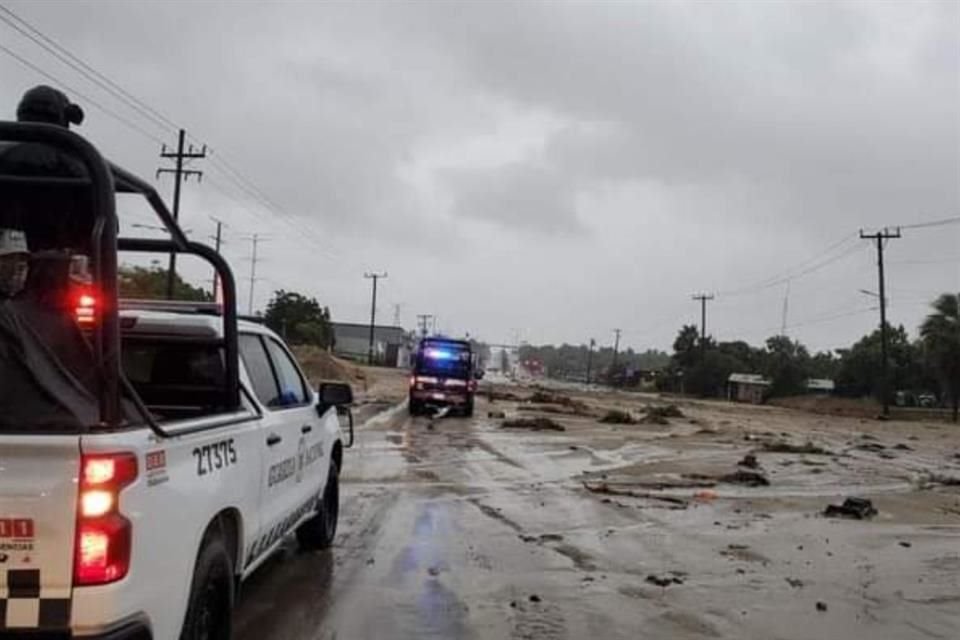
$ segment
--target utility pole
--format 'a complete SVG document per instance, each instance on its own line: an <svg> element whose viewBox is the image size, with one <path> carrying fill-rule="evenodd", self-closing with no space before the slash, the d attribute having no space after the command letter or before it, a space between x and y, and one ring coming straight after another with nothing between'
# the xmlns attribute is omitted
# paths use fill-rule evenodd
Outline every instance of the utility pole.
<svg viewBox="0 0 960 640"><path fill-rule="evenodd" d="M701 357L705 360L706 348L706 302L715 298L713 294L693 294L692 299L701 301L701 334L700 338L701 344Z"/></svg>
<svg viewBox="0 0 960 640"><path fill-rule="evenodd" d="M589 385L590 383L590 377L592 365L592 361L593 351L596 343L595 339L591 338L589 342L588 351L588 355L586 371L586 384Z"/></svg>
<svg viewBox="0 0 960 640"><path fill-rule="evenodd" d="M215 243L215 250L219 255L222 245L222 232L223 222L217 218L212 218L216 224L216 234L212 238ZM212 283L214 299L216 301L220 301L219 286L219 274L216 268L214 268L213 279Z"/></svg>
<svg viewBox="0 0 960 640"><path fill-rule="evenodd" d="M884 418L889 417L889 398L888 345L886 311L885 280L883 254L885 240L901 238L900 228L892 232L887 227L882 230L873 234L865 234L861 229L860 234L861 239L875 240L878 258L878 268L880 311L881 348L881 386L880 390L882 405L882 414Z"/></svg>
<svg viewBox="0 0 960 640"><path fill-rule="evenodd" d="M183 169L184 160L200 159L206 157L206 145L199 151L195 151L192 144L185 152L184 148L185 136L185 130L179 129L177 152L169 151L163 144L160 158L175 159L175 169L161 168L157 170L156 175L158 179L162 174L169 173L175 176L173 207L173 217L175 221L179 221L179 210L181 187L181 182L193 175L197 177L198 183L202 178L202 171ZM167 299L173 299L176 268L176 260L177 252L170 252L167 279Z"/></svg>
<svg viewBox="0 0 960 640"><path fill-rule="evenodd" d="M617 328L613 330L615 337L615 343L614 348L613 359L611 369L611 375L615 374L618 362L618 354L619 344L621 333L621 329Z"/></svg>
<svg viewBox="0 0 960 640"><path fill-rule="evenodd" d="M249 279L248 315L253 315L254 301L254 295L255 283L257 279L256 274L256 269L258 261L258 245L263 239L260 234L255 233L250 237L252 244L251 267Z"/></svg>
<svg viewBox="0 0 960 640"><path fill-rule="evenodd" d="M417 317L421 332L422 337L424 338L428 335L428 331L427 327L429 321L433 319L433 315L429 314L418 314Z"/></svg>
<svg viewBox="0 0 960 640"><path fill-rule="evenodd" d="M372 292L371 315L369 335L368 358L368 365L373 365L374 361L374 349L375 327L377 289L379 279L388 277L385 271L384 273L365 273L364 278L372 280Z"/></svg>

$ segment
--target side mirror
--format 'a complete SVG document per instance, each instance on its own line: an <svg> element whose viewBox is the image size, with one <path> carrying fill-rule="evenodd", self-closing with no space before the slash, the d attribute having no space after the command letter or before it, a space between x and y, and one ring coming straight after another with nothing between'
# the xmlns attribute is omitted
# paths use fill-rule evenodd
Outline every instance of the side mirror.
<svg viewBox="0 0 960 640"><path fill-rule="evenodd" d="M323 383L318 387L319 401L317 409L322 416L330 407L336 407L338 417L346 414L348 421L348 441L344 446L348 448L354 445L354 422L352 413L349 406L353 401L352 389L348 384L338 383Z"/></svg>
<svg viewBox="0 0 960 640"><path fill-rule="evenodd" d="M319 387L318 391L320 404L326 407L334 406L341 407L352 404L353 400L352 388L348 384L338 383L322 383Z"/></svg>

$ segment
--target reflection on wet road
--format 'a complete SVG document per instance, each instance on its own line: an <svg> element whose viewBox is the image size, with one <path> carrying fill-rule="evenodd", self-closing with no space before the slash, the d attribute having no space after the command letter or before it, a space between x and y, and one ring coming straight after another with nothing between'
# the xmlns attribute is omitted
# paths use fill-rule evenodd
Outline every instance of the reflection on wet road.
<svg viewBox="0 0 960 640"><path fill-rule="evenodd" d="M411 419L400 411L359 431L356 447L347 454L343 474L340 528L335 549L326 553L301 553L293 543L244 585L234 627L239 639L522 638L578 640L584 638L951 638L960 623L960 536L956 526L865 528L863 524L811 518L804 487L790 494L791 508L763 507L763 491L753 500L716 501L680 509L670 503L602 499L585 491L579 479L585 470L600 473L640 461L655 465L668 456L698 463L716 455L715 448L678 452L662 441L609 443L605 438L549 433L509 433L485 418ZM908 556L897 541L909 531L915 543ZM829 602L829 611L817 611L817 601Z"/></svg>

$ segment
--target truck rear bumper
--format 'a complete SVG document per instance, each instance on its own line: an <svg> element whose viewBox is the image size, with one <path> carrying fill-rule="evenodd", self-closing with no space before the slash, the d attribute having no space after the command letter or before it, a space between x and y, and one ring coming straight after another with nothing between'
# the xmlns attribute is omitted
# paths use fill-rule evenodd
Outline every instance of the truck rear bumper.
<svg viewBox="0 0 960 640"><path fill-rule="evenodd" d="M422 390L412 390L410 393L410 399L425 405L450 406L458 407L468 404L470 398L470 394L466 392L455 392L457 393Z"/></svg>

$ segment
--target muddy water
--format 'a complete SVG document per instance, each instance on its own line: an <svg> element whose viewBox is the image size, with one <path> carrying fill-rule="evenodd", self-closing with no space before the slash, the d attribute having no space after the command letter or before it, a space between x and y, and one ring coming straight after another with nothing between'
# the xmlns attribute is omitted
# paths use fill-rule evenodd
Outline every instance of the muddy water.
<svg viewBox="0 0 960 640"><path fill-rule="evenodd" d="M499 430L495 421L482 418L410 419L402 412L366 425L344 463L340 530L335 548L328 553L302 553L292 544L244 586L236 618L236 636L243 639L466 638L608 639L627 638L890 638L957 638L960 627L960 490L919 481L931 470L960 477L960 438L946 427L883 425L882 431L858 421L805 418L796 414L698 405L683 408L698 424L680 418L667 425L608 426L587 417L551 416L567 426L566 432L535 433ZM720 483L696 499L699 489L682 486L684 478L725 474L760 441L774 437L801 442L811 439L831 451L829 456L756 453L770 486L753 488ZM831 520L818 515L825 505L852 494L870 497L881 513L870 521ZM590 493L583 486L584 479L626 487L664 485L657 493L679 497L684 505L647 498ZM863 442L881 443L884 449L858 449ZM619 399L592 397L592 402L622 404ZM515 412L516 405L498 403L497 408ZM487 404L478 404L477 416L486 416ZM892 448L907 441L911 450Z"/></svg>

